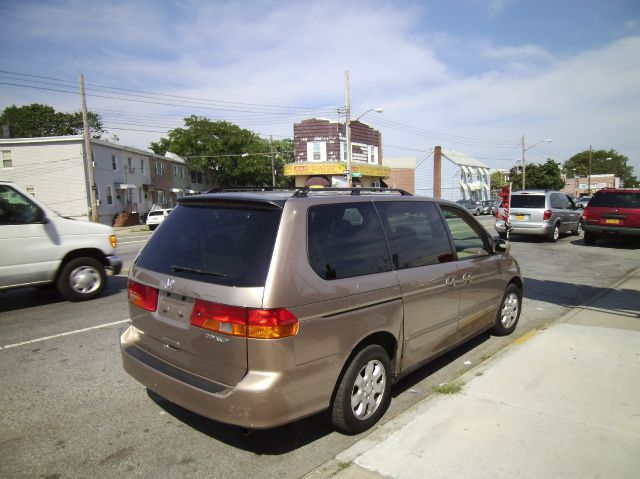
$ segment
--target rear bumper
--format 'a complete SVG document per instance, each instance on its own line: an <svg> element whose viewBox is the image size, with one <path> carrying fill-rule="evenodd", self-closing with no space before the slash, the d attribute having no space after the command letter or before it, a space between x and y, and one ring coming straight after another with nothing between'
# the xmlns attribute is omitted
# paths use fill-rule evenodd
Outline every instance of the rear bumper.
<svg viewBox="0 0 640 479"><path fill-rule="evenodd" d="M107 256L106 259L106 266L107 270L111 272L112 275L117 275L121 272L122 268L122 260L119 258L115 256Z"/></svg>
<svg viewBox="0 0 640 479"><path fill-rule="evenodd" d="M510 234L544 236L550 235L555 225L552 223L522 223L512 222L511 225ZM506 227L504 221L500 220L495 223L495 228L498 233L502 234L506 233Z"/></svg>
<svg viewBox="0 0 640 479"><path fill-rule="evenodd" d="M584 223L582 225L583 230L590 233L600 235L608 235L615 236L613 235L624 236L640 236L640 228L635 228L615 226L595 225Z"/></svg>
<svg viewBox="0 0 640 479"><path fill-rule="evenodd" d="M207 379L172 365L138 347L136 343L138 335L144 334L133 326L128 326L120 335L121 354L125 371L149 389L172 402L201 415L217 421L251 429L271 428L313 414L327 408L340 370L340 365L336 358L327 358L283 371L263 371L249 370L238 384L231 386Z"/></svg>

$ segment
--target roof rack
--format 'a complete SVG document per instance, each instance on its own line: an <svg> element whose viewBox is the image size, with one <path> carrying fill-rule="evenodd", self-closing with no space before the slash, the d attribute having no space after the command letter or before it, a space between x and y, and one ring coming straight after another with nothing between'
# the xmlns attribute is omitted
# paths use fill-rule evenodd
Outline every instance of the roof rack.
<svg viewBox="0 0 640 479"><path fill-rule="evenodd" d="M347 193L353 196L359 196L364 193L393 194L398 194L402 196L412 196L412 194L402 189L397 188L361 187L324 187L320 188L306 187L297 187L293 197L307 197L311 194L316 194L320 195L334 192L341 193Z"/></svg>
<svg viewBox="0 0 640 479"><path fill-rule="evenodd" d="M258 192L281 191L294 191L298 189L294 187L276 187L268 186L266 187L244 187L222 188L213 188L207 191L207 193L233 192Z"/></svg>

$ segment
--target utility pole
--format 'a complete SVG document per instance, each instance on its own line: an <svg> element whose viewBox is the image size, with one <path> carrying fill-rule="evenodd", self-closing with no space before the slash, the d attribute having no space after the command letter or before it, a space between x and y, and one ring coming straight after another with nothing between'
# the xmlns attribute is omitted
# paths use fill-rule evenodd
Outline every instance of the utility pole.
<svg viewBox="0 0 640 479"><path fill-rule="evenodd" d="M346 129L346 137L347 159L347 185L350 189L352 186L352 170L351 172L352 164L352 154L350 121L350 92L349 73L347 70L345 73L346 91L346 105L345 109L346 121L345 125Z"/></svg>
<svg viewBox="0 0 640 479"><path fill-rule="evenodd" d="M590 145L589 152L588 174L588 182L587 195L591 197L591 181L592 161L592 145Z"/></svg>
<svg viewBox="0 0 640 479"><path fill-rule="evenodd" d="M96 194L94 188L94 165L91 144L87 110L83 74L80 74L80 89L82 106L83 128L83 134L85 145L86 157L86 161L89 185L90 204L92 221L96 223L99 222L97 207Z"/></svg>
<svg viewBox="0 0 640 479"><path fill-rule="evenodd" d="M521 154L522 162L522 190L526 189L526 173L525 152L525 137L526 136L522 135L521 143L522 155Z"/></svg>
<svg viewBox="0 0 640 479"><path fill-rule="evenodd" d="M271 134L270 136L270 152L271 160L272 180L272 186L275 187L276 185L275 163L275 158L273 146L273 138Z"/></svg>

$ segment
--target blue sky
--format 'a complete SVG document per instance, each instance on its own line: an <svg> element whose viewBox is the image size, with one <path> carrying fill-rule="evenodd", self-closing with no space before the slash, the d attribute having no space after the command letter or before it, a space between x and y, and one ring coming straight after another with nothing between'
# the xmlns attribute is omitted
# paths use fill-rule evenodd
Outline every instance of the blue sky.
<svg viewBox="0 0 640 479"><path fill-rule="evenodd" d="M549 157L561 162L592 145L595 149L612 148L629 157L640 177L640 4L639 0L583 1L466 0L452 1L194 1L20 1L4 0L0 8L4 21L0 37L0 109L12 104L45 103L65 112L80 108L78 95L51 90L77 90L78 74L83 73L87 84L89 109L101 113L110 132L119 136L120 143L145 148L192 113L232 121L263 135L292 136L293 122L313 115L339 120L337 109L345 103L344 71L350 71L352 108L356 114L374 107L384 107L384 114L370 113L363 119L382 131L384 156L425 156L434 145L467 153L495 168L510 168L520 155L520 138L524 134L527 147L549 137L554 141L527 150L527 162L540 162Z"/></svg>

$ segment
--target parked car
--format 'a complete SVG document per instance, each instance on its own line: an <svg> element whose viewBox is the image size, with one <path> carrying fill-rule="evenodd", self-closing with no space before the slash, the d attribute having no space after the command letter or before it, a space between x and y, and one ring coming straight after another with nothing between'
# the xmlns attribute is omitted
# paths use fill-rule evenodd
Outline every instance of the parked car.
<svg viewBox="0 0 640 479"><path fill-rule="evenodd" d="M577 204L579 207L584 208L587 206L592 197L590 196L583 196L578 199Z"/></svg>
<svg viewBox="0 0 640 479"><path fill-rule="evenodd" d="M105 287L107 271L116 276L121 271L122 261L114 255L117 241L111 227L104 225L59 216L36 198L13 182L0 180L0 290L32 286L55 286L62 295L73 301L89 300L99 296Z"/></svg>
<svg viewBox="0 0 640 479"><path fill-rule="evenodd" d="M515 192L511 194L510 210L511 234L542 236L553 242L557 241L560 234L569 233L578 235L582 232L581 215L578 207L567 194L552 190L529 190ZM498 219L495 224L495 228L501 237L506 235L506 225L504 220ZM504 211L501 207L500 216L504 216Z"/></svg>
<svg viewBox="0 0 640 479"><path fill-rule="evenodd" d="M215 420L251 429L272 427L328 409L335 428L350 434L366 430L378 421L391 402L390 384L468 338L491 328L498 335L510 334L516 326L521 309L523 282L517 261L508 254L508 243L493 238L463 207L444 200L413 196L400 190L311 188L293 191L213 193L183 198L142 250L130 269L128 294L131 323L120 336L124 369L148 388L178 405Z"/></svg>
<svg viewBox="0 0 640 479"><path fill-rule="evenodd" d="M482 210L482 206L477 202L473 200L458 200L457 203L466 209L472 214L476 216L480 215Z"/></svg>
<svg viewBox="0 0 640 479"><path fill-rule="evenodd" d="M593 245L597 239L607 236L617 236L640 237L640 189L612 189L608 188L597 191L593 196L584 210L583 215L584 241L586 245Z"/></svg>
<svg viewBox="0 0 640 479"><path fill-rule="evenodd" d="M161 222L162 223L172 210L172 208L164 208L162 209L158 209L152 210L148 213L145 221L150 230L155 230Z"/></svg>
<svg viewBox="0 0 640 479"><path fill-rule="evenodd" d="M486 214L495 216L501 204L501 199L493 199L491 200L485 200L480 202L481 208L481 214Z"/></svg>

